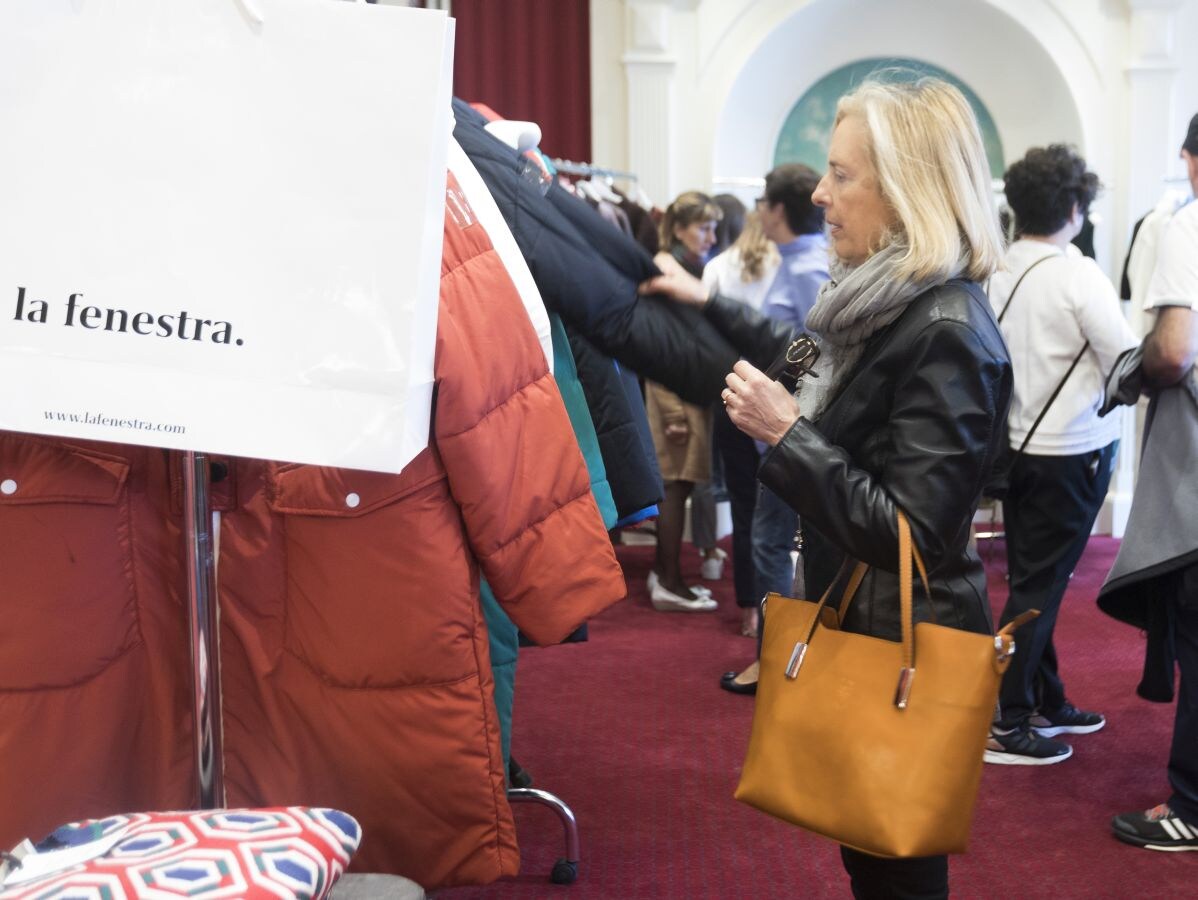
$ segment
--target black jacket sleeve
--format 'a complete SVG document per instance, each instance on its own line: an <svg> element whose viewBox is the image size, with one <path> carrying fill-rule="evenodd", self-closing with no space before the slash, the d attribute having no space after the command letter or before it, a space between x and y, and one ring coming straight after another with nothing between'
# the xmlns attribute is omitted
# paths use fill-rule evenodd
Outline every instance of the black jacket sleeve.
<svg viewBox="0 0 1198 900"><path fill-rule="evenodd" d="M797 335L789 325L773 320L744 304L716 294L704 307L705 316L732 346L738 354L763 371L781 355Z"/></svg>
<svg viewBox="0 0 1198 900"><path fill-rule="evenodd" d="M858 466L846 451L827 440L820 428L802 417L764 458L759 479L850 556L889 571L897 570L896 503L906 514L929 569L935 569L949 551L962 545L961 528L967 529L989 466L995 428L1006 412L1002 383L1010 377L1004 360L988 356L972 330L960 321L940 320L930 324L886 353L893 365L885 374L894 381L888 420L877 432L870 457L881 460L874 473Z"/></svg>
<svg viewBox="0 0 1198 900"><path fill-rule="evenodd" d="M639 283L658 273L646 251L587 206L555 185L547 187L528 175L530 165L511 149L486 132L476 112L455 101L455 137L480 173L523 254L546 306L603 353L642 376L658 382L691 403L704 405L717 399L725 376L738 354L698 312L659 300L645 300L636 293Z"/></svg>

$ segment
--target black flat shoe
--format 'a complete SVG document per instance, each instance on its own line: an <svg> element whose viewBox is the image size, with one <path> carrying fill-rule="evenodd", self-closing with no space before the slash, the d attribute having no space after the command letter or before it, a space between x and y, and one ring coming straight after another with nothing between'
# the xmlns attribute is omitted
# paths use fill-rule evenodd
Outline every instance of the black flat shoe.
<svg viewBox="0 0 1198 900"><path fill-rule="evenodd" d="M739 683L735 680L739 673L735 671L730 671L723 674L720 679L720 687L723 689L733 693L747 695L755 695L757 691L757 682L747 683Z"/></svg>

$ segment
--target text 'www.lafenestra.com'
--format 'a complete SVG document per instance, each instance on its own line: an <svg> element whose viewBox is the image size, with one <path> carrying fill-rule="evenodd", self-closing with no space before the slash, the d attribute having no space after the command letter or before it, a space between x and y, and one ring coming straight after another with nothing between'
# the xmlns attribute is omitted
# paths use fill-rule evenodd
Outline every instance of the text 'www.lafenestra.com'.
<svg viewBox="0 0 1198 900"><path fill-rule="evenodd" d="M178 434L186 433L186 427L181 425L162 424L140 419L130 419L108 416L101 413L66 413L50 411L44 411L45 419L49 421L76 424L97 425L106 427Z"/></svg>

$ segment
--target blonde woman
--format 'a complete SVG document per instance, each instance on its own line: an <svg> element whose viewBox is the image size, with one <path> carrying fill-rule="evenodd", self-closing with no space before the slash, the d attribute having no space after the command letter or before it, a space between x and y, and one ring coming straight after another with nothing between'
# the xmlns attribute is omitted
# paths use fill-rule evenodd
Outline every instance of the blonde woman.
<svg viewBox="0 0 1198 900"><path fill-rule="evenodd" d="M803 378L794 396L761 372L791 337L788 331L719 296L709 299L705 288L678 268L646 285L701 306L745 356L728 376L723 398L734 425L769 446L757 477L799 513L805 545L796 580L805 580L803 596L818 596L831 584L846 557L872 565L841 627L892 641L900 637L896 510L904 510L928 567L934 612L940 624L988 634L992 629L983 565L968 541L970 522L998 451L1013 384L1008 354L989 303L978 285L1001 265L1003 251L982 143L973 113L959 90L935 78L904 82L868 81L839 101L826 172L812 196L825 213L835 263L806 325L819 339L818 379ZM885 860L842 847L842 858L857 898L948 896L947 857ZM916 618L930 619L929 601L917 591Z"/></svg>
<svg viewBox="0 0 1198 900"><path fill-rule="evenodd" d="M711 260L703 270L702 282L725 297L743 302L755 310L761 310L767 292L779 268L781 258L776 245L765 235L759 214L751 211L745 218L744 229L728 249Z"/></svg>

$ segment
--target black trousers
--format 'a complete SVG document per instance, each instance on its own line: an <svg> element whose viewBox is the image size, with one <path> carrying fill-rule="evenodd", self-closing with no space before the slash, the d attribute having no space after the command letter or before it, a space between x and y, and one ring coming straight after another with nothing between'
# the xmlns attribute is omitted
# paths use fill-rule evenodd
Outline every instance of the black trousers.
<svg viewBox="0 0 1198 900"><path fill-rule="evenodd" d="M1168 767L1168 776L1173 792L1168 802L1173 811L1188 823L1198 824L1198 563L1170 575L1171 589L1167 598L1177 665L1180 673L1174 729Z"/></svg>
<svg viewBox="0 0 1198 900"><path fill-rule="evenodd" d="M713 437L716 448L722 459L724 483L729 499L732 523L732 548L733 580L737 605L743 608L754 607L761 599L755 595L754 566L752 556L752 526L758 487L756 476L760 458L753 440L734 426L721 404L713 412Z"/></svg>
<svg viewBox="0 0 1198 900"><path fill-rule="evenodd" d="M887 859L876 857L841 846L842 862L851 879L851 888L855 900L941 900L948 897L948 864L947 855L904 859Z"/></svg>
<svg viewBox="0 0 1198 900"><path fill-rule="evenodd" d="M1011 471L1009 493L1003 504L1003 520L1006 539L1010 594L1000 620L1000 627L1028 609L1040 609L1040 616L1020 628L1015 635L1016 650L1000 687L1001 726L1010 729L1039 710L1058 710L1067 701L1053 640L1058 611L1071 575L1086 546L1091 529L1108 490L1118 441L1100 450L1077 455L1054 457L1022 454Z"/></svg>

